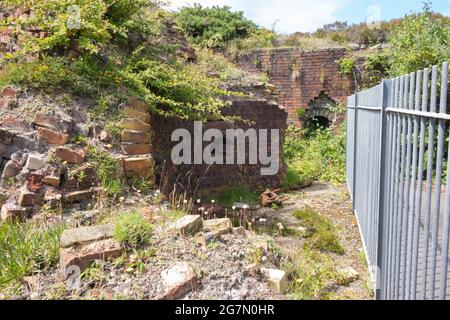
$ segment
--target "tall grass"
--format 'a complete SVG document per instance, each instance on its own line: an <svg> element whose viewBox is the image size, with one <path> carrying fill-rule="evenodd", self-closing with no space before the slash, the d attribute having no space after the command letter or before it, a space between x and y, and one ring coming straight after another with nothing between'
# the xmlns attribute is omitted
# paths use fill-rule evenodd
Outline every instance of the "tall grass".
<svg viewBox="0 0 450 320"><path fill-rule="evenodd" d="M62 226L52 226L45 224L34 222L20 223L7 222L0 225L0 289L6 287L15 281L19 280L23 277L39 271L46 271L58 262L59 254L59 244L60 236L63 230Z"/></svg>

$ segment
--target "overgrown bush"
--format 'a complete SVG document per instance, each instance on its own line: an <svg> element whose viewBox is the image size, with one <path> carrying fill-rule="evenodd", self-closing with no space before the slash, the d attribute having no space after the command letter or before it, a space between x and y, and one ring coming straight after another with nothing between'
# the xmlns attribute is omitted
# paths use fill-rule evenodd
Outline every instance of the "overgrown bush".
<svg viewBox="0 0 450 320"><path fill-rule="evenodd" d="M16 281L21 280L22 277L38 272L46 271L57 263L59 256L59 241L62 230L62 226L51 226L30 221L26 223L12 222L8 222L0 223L0 289L9 286Z"/></svg>
<svg viewBox="0 0 450 320"><path fill-rule="evenodd" d="M130 211L122 214L117 218L114 231L114 236L116 240L129 247L135 248L141 246L148 244L150 241L152 233L152 226L149 221L145 219L142 215L135 211Z"/></svg>
<svg viewBox="0 0 450 320"><path fill-rule="evenodd" d="M164 22L170 18L151 1L143 0L136 1L124 0L86 0L82 1L60 0L29 1L23 0L6 0L9 6L30 8L34 14L24 18L7 18L2 24L15 24L20 31L28 26L40 25L44 36L37 38L34 34L23 32L22 48L13 55L10 54L0 74L0 84L23 84L33 88L49 90L61 89L74 94L91 98L97 106L92 111L100 120L117 113L117 105L131 97L138 98L148 103L152 111L161 115L204 120L214 118L221 118L220 109L228 104L220 98L230 93L221 88L219 78L211 77L195 64L190 64L175 55L177 44L170 45L161 40L167 27ZM77 28L68 27L74 17L71 5L76 5L81 9L81 19L74 22ZM74 56L68 54L74 47L78 54Z"/></svg>
<svg viewBox="0 0 450 320"><path fill-rule="evenodd" d="M388 54L390 61L390 67L389 72L391 76L398 76L438 64L450 59L450 24L448 19L434 17L429 3L425 3L423 11L418 14L413 14L406 17L393 31L389 39L390 47Z"/></svg>
<svg viewBox="0 0 450 320"><path fill-rule="evenodd" d="M199 3L194 5L181 8L176 17L177 23L191 40L194 43L203 47L210 48L221 49L225 48L230 41L236 38L246 38L252 31L256 29L256 24L244 17L244 12L233 12L230 7L226 6L222 7L217 6L209 7L202 7Z"/></svg>
<svg viewBox="0 0 450 320"><path fill-rule="evenodd" d="M293 127L287 128L284 149L285 159L287 166L287 171L284 182L284 188L290 189L307 186L316 180L340 184L346 180L345 173L345 126L338 127L332 127L311 132Z"/></svg>

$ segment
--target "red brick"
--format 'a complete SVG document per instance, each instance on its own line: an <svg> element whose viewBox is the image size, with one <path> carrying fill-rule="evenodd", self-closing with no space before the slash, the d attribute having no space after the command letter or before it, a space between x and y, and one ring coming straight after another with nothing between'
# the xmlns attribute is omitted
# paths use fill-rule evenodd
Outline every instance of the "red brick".
<svg viewBox="0 0 450 320"><path fill-rule="evenodd" d="M80 149L76 150L65 147L58 147L56 150L55 155L63 161L65 161L69 163L80 164L84 162L86 154L84 150Z"/></svg>
<svg viewBox="0 0 450 320"><path fill-rule="evenodd" d="M37 135L39 139L44 141L50 144L57 145L64 145L68 142L69 136L68 134L58 132L53 130L40 127L37 131Z"/></svg>

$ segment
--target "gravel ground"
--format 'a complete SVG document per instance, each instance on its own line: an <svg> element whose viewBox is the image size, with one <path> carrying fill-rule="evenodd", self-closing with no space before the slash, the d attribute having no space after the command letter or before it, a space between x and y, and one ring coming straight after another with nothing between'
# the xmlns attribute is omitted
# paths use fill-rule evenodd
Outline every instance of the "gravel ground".
<svg viewBox="0 0 450 320"><path fill-rule="evenodd" d="M216 299L220 300L251 299L286 299L287 296L279 295L269 287L267 283L250 267L254 259L255 248L264 247L262 260L265 267L276 267L280 263L266 243L271 242L284 251L297 250L303 245L304 239L295 236L257 235L249 232L246 238L231 234L222 236L220 240L203 247L192 238L182 238L168 231L171 220L165 219L155 224L151 246L141 251L141 255L131 252L116 260L104 263L86 273L82 278L77 289L71 290L56 269L49 273L26 278L24 298L33 299L157 299L163 295L165 289L162 283L161 272L172 267L178 262L187 262L201 279L201 284L182 298L185 299ZM372 299L369 277L363 254L356 220L351 211L351 202L344 186L337 187L321 184L314 184L300 191L285 194L284 206L279 210L261 209L257 214L257 220L262 217L268 221L274 220L292 228L301 227L292 214L296 209L309 207L326 216L335 224L339 238L345 249L345 255L330 254L337 268L353 267L359 274L359 279L347 286L336 286L330 299ZM147 253L144 258L140 258L143 252Z"/></svg>

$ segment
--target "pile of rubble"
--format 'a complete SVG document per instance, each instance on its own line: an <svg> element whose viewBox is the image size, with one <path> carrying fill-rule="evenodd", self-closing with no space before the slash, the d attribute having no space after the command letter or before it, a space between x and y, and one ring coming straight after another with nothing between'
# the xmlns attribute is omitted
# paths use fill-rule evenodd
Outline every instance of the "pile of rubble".
<svg viewBox="0 0 450 320"><path fill-rule="evenodd" d="M24 100L31 99L15 88L7 87L0 90L0 197L1 219L22 219L29 218L37 214L43 205L50 209L60 209L70 207L76 204L83 208L88 208L94 205L102 191L95 167L88 162L87 145L94 145L109 153L117 162L116 178L139 176L146 179L154 184L154 161L151 154L149 112L144 113L144 106L132 100L124 108L122 150L114 150L107 133L102 128L86 126L81 119L77 119L77 110L66 110L56 107L52 108L50 112L33 111L23 112ZM83 136L87 139L84 146L73 140L78 136Z"/></svg>

